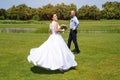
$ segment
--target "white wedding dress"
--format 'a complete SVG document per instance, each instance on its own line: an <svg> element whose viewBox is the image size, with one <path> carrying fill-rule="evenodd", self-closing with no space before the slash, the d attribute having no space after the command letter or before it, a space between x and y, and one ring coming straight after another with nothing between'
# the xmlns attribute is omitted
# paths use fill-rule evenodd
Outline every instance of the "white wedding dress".
<svg viewBox="0 0 120 80"><path fill-rule="evenodd" d="M53 21L50 25L50 29L52 33L49 37L48 40L43 43L40 47L31 49L30 51L30 55L28 57L28 61L32 63L37 66L42 67L46 69L55 70L59 69L60 70L68 70L69 68L77 66L77 64L74 58L74 55L73 54L68 47L63 39L60 34L55 32L54 27L54 23Z"/></svg>

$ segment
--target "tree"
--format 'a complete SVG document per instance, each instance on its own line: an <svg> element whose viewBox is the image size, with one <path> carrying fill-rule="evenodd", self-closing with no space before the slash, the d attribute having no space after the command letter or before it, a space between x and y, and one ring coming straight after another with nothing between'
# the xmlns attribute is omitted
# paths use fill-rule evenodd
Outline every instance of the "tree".
<svg viewBox="0 0 120 80"><path fill-rule="evenodd" d="M102 14L103 16L101 17L108 19L120 19L120 2L115 2L117 1L113 2L107 2L101 6L103 7Z"/></svg>
<svg viewBox="0 0 120 80"><path fill-rule="evenodd" d="M14 6L13 6L7 10L7 15L9 19L22 20L26 20L31 19L32 13L31 8L26 6L25 4L20 4L22 5Z"/></svg>
<svg viewBox="0 0 120 80"><path fill-rule="evenodd" d="M53 13L53 5L49 4L44 6L43 5L42 9L39 10L39 11L42 16L41 15L42 19L47 20L49 20L50 15Z"/></svg>
<svg viewBox="0 0 120 80"><path fill-rule="evenodd" d="M95 5L91 6L85 5L86 6L82 6L78 11L78 18L81 19L89 19L96 20L100 19L100 11Z"/></svg>
<svg viewBox="0 0 120 80"><path fill-rule="evenodd" d="M95 6L97 5L94 5L90 7L89 12L89 19L95 20L99 20L100 18L100 10Z"/></svg>
<svg viewBox="0 0 120 80"><path fill-rule="evenodd" d="M6 10L4 9L0 9L0 19L4 20L5 18L6 20Z"/></svg>
<svg viewBox="0 0 120 80"><path fill-rule="evenodd" d="M90 7L88 5L84 5L86 6L82 6L79 10L78 8L78 18L81 19L89 19L89 11Z"/></svg>
<svg viewBox="0 0 120 80"><path fill-rule="evenodd" d="M75 10L77 13L77 8L75 4L71 3L73 4L68 5L68 7L70 8L70 12L72 10Z"/></svg>
<svg viewBox="0 0 120 80"><path fill-rule="evenodd" d="M67 18L68 17L67 13L68 11L67 6L63 3L59 4L58 3L55 7L56 10L55 11L58 16L58 18L63 20ZM65 16L65 14L66 14L66 15Z"/></svg>
<svg viewBox="0 0 120 80"><path fill-rule="evenodd" d="M24 4L23 4L16 6L17 19L23 20L27 20L31 19L31 17L32 13L31 8Z"/></svg>
<svg viewBox="0 0 120 80"><path fill-rule="evenodd" d="M17 16L15 12L15 5L12 6L12 7L7 10L7 15L8 19L17 19Z"/></svg>
<svg viewBox="0 0 120 80"><path fill-rule="evenodd" d="M33 8L26 6L28 5L22 4L21 4L17 6L13 5L12 7L7 10L3 9L0 9L0 19L7 19L22 20L28 20L32 19L39 20L50 20L49 18L51 14L56 13L59 19L63 20L67 20L70 19L70 12L71 10L75 10L77 14L79 20L80 19L88 19L97 20L102 18L105 19L120 19L120 2L116 2L117 1L113 2L106 2L106 3L102 5L103 9L104 10L99 11L101 10L95 5L91 6L85 5L78 9L78 12L77 9L76 5L72 3L72 4L67 5L63 3L59 4L58 4L54 6L52 4L48 4L42 7L38 8Z"/></svg>
<svg viewBox="0 0 120 80"><path fill-rule="evenodd" d="M59 19L63 20L67 20L70 19L70 12L71 10L75 10L76 12L77 9L75 5L74 4L66 5L63 3L59 4L57 4L54 9L56 10L54 10L57 14Z"/></svg>
<svg viewBox="0 0 120 80"><path fill-rule="evenodd" d="M39 20L37 21L41 20L42 15L41 14L41 8L32 8L31 10L32 14L33 15L31 15L33 20Z"/></svg>
<svg viewBox="0 0 120 80"><path fill-rule="evenodd" d="M35 20L39 21L40 20L39 15L34 15L32 19Z"/></svg>

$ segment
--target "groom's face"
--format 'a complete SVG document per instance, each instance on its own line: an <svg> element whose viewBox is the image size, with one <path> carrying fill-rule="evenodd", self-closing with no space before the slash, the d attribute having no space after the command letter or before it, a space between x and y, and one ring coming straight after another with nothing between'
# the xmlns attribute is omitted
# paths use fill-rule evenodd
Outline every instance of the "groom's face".
<svg viewBox="0 0 120 80"><path fill-rule="evenodd" d="M75 16L75 11L71 11L71 15L72 17Z"/></svg>

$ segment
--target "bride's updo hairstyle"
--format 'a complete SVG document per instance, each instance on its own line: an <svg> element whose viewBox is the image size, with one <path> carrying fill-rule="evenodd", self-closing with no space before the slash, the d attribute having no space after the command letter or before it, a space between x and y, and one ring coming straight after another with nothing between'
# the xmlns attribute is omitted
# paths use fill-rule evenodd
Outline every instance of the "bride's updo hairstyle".
<svg viewBox="0 0 120 80"><path fill-rule="evenodd" d="M55 14L57 13L54 13L50 15L49 18L51 21L54 15Z"/></svg>

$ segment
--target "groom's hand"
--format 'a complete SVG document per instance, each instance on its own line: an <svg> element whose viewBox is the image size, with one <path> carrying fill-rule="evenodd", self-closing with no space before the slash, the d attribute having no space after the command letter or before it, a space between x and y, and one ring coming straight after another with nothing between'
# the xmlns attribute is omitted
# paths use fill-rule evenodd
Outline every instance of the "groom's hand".
<svg viewBox="0 0 120 80"><path fill-rule="evenodd" d="M77 29L76 28L72 28L73 31Z"/></svg>

